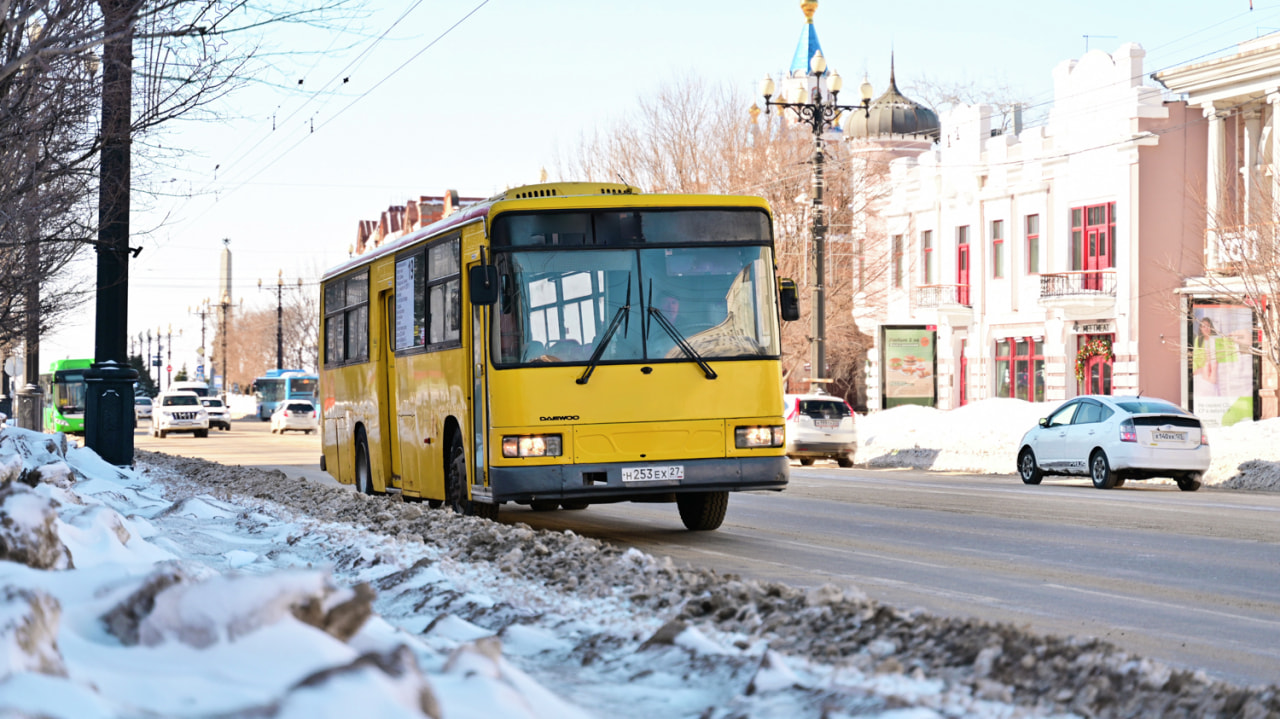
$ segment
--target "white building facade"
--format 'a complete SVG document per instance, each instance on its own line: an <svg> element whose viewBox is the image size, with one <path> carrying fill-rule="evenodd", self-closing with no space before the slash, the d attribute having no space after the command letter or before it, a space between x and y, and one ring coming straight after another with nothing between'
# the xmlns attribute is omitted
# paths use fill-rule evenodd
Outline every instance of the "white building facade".
<svg viewBox="0 0 1280 719"><path fill-rule="evenodd" d="M1126 43L1113 54L1093 50L1054 69L1054 98L1047 125L1005 135L992 126L993 107L962 106L941 117L941 137L934 149L890 163L891 194L882 213L889 270L882 317L859 319L859 326L875 334L876 346L868 356L868 406L874 410L908 403L953 408L980 398L1008 397L1047 402L1089 393L1143 393L1179 400L1183 386L1185 316L1177 291L1186 275L1201 271L1204 226L1188 196L1188 181L1205 177L1203 116L1182 102L1164 101L1160 89L1146 85L1141 46Z"/></svg>

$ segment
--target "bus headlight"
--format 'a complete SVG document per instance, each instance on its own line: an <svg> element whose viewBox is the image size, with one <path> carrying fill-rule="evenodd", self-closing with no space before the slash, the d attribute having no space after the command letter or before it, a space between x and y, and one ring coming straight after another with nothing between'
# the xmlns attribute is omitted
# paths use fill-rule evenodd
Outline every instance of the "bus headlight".
<svg viewBox="0 0 1280 719"><path fill-rule="evenodd" d="M558 434L543 435L504 436L502 442L503 457L511 458L560 456L562 452L562 437Z"/></svg>
<svg viewBox="0 0 1280 719"><path fill-rule="evenodd" d="M735 446L740 449L749 448L759 448L782 447L785 442L784 426L779 425L771 426L740 426L735 428Z"/></svg>

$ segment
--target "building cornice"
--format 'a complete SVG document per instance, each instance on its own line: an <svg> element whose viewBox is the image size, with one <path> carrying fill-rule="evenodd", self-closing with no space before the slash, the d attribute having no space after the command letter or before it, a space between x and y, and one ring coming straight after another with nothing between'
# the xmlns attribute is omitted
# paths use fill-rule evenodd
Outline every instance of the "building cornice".
<svg viewBox="0 0 1280 719"><path fill-rule="evenodd" d="M1186 94L1190 104L1203 104L1209 102L1218 102L1243 96L1262 97L1269 88L1275 88L1280 82L1280 40L1277 43L1256 49L1244 51L1231 56L1155 73L1151 76L1174 93Z"/></svg>

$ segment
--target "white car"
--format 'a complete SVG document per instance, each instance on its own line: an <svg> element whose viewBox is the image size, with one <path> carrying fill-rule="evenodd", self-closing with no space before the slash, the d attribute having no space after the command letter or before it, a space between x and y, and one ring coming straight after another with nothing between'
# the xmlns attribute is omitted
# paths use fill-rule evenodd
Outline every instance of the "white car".
<svg viewBox="0 0 1280 719"><path fill-rule="evenodd" d="M200 397L200 403L205 409L208 415L210 428L218 428L228 432L231 428L229 410L220 398L214 397Z"/></svg>
<svg viewBox="0 0 1280 719"><path fill-rule="evenodd" d="M301 431L309 435L318 429L318 419L316 407L312 402L305 400L287 400L280 404L270 418L270 428L272 433L283 434L286 430Z"/></svg>
<svg viewBox="0 0 1280 719"><path fill-rule="evenodd" d="M141 396L136 396L134 401L135 415L135 420L146 419L151 419L153 410L153 403L151 397Z"/></svg>
<svg viewBox="0 0 1280 719"><path fill-rule="evenodd" d="M788 457L798 459L802 465L809 466L817 459L831 459L836 461L840 467L852 467L857 445L856 426L853 410L842 398L822 393L784 395L784 415L786 423L786 452Z"/></svg>
<svg viewBox="0 0 1280 719"><path fill-rule="evenodd" d="M152 436L162 438L173 432L191 432L197 437L207 437L209 432L209 418L205 408L201 405L199 396L189 391L163 392L157 396L152 415Z"/></svg>
<svg viewBox="0 0 1280 719"><path fill-rule="evenodd" d="M1090 477L1095 487L1105 489L1122 486L1127 479L1173 478L1183 492L1200 489L1202 475L1210 466L1210 451L1207 435L1199 419L1174 404L1156 398L1129 396L1088 395L1069 400L1025 434L1020 444L1017 468L1022 481L1027 484L1039 484L1045 475L1081 475Z"/></svg>

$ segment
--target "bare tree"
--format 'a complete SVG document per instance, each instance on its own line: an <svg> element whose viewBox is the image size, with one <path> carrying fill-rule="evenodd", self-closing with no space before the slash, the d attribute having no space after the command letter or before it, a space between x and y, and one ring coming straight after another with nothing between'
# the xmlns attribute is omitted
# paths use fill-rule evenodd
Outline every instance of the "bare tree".
<svg viewBox="0 0 1280 719"><path fill-rule="evenodd" d="M939 115L959 105L987 104L993 107L993 129L1005 133L1014 132L1015 116L1021 115L1021 124L1026 126L1043 124L1047 119L1051 101L1036 102L1029 99L1005 82L967 80L949 81L926 75L922 75L905 85L904 92L910 98L931 108Z"/></svg>

